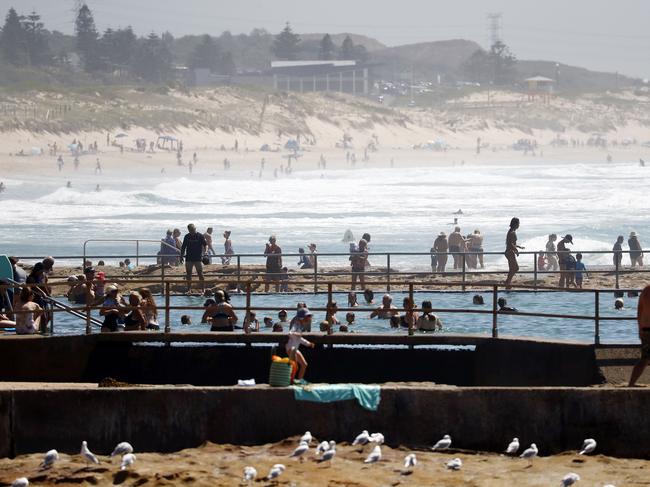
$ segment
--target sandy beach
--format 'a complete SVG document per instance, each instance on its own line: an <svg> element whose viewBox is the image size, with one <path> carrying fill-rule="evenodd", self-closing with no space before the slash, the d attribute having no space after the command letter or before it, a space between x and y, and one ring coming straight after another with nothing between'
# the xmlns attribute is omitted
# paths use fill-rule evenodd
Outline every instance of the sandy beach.
<svg viewBox="0 0 650 487"><path fill-rule="evenodd" d="M599 486L610 484L619 486L644 484L647 479L648 462L643 460L620 459L599 455L585 457L569 452L549 457L543 456L536 458L530 467L527 460L490 453L454 451L439 453L423 449L393 448L382 445L382 460L376 464L364 465L363 461L371 450L367 446L363 453L346 443L337 444L337 455L331 465L314 462L314 447L303 462L288 458L298 442L298 437L291 437L279 443L255 446L222 445L210 443L171 454L139 453L135 444L137 459L135 465L127 471L119 471L119 460L100 455L100 463L87 468L80 455L61 454L61 460L50 470L38 471L43 454L22 455L16 459L0 459L0 483L7 485L20 476L28 476L33 485L138 485L167 486L183 484L200 486L227 485L247 485L242 480L243 467L250 465L256 468L259 477L254 485L278 485L331 486L354 485L360 487L437 485L490 487L513 485L530 487L560 485L562 478L571 471L581 476L580 485ZM287 467L285 473L275 482L261 480L268 472L271 466L280 462ZM404 475L402 467L405 455L416 452L418 463L411 474ZM459 472L445 469L445 463L458 456L464 464Z"/></svg>

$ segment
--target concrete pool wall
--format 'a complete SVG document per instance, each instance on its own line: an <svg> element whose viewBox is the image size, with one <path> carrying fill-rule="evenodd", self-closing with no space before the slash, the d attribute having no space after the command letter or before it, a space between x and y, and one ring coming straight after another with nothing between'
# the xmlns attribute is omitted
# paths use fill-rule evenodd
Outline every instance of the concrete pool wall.
<svg viewBox="0 0 650 487"><path fill-rule="evenodd" d="M456 448L500 452L515 435L524 446L536 442L542 456L580 448L584 438L592 437L598 440L598 453L621 457L650 458L650 443L646 440L650 425L650 389L576 388L462 388L421 384L387 384L382 386L380 405L376 413L363 409L354 400L327 404L296 401L292 389L257 386L252 388L155 386L138 388L41 388L8 390L6 383L0 391L0 457L56 449L69 453L77 453L82 440L87 440L95 453L107 455L119 441L130 441L136 450L168 452L198 446L205 441L239 444L262 444L275 441L310 430L317 438L349 442L363 429L382 432L390 446L429 447L444 434L451 434Z"/></svg>

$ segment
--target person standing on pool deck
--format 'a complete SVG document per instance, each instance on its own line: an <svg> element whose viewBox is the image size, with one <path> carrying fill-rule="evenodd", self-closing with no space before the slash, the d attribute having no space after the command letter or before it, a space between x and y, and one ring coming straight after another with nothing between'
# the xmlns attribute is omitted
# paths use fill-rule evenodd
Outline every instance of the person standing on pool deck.
<svg viewBox="0 0 650 487"><path fill-rule="evenodd" d="M617 239L613 247L613 264L615 268L620 268L622 263L622 257L623 253L622 249L622 245L624 241L624 238L621 234Z"/></svg>
<svg viewBox="0 0 650 487"><path fill-rule="evenodd" d="M570 253L566 246L566 243L573 244L572 235L568 234L558 242L557 248L557 252L560 271L559 287L563 288L568 286L569 278L568 271L568 264L570 260Z"/></svg>
<svg viewBox="0 0 650 487"><path fill-rule="evenodd" d="M188 293L191 292L192 269L195 268L203 291L204 285L204 281L202 257L206 250L207 246L204 236L201 233L197 232L194 224L188 224L188 232L184 237L181 249L181 259L185 259L186 277L188 284Z"/></svg>
<svg viewBox="0 0 650 487"><path fill-rule="evenodd" d="M277 238L273 235L269 237L269 241L266 245L264 254L266 258L265 292L268 292L271 282L275 283L275 292L280 292L280 282L282 270L282 253L281 248L276 244Z"/></svg>
<svg viewBox="0 0 650 487"><path fill-rule="evenodd" d="M557 259L555 242L557 239L557 234L550 234L547 241L546 246L547 270L552 270L554 271L558 269L558 261Z"/></svg>
<svg viewBox="0 0 650 487"><path fill-rule="evenodd" d="M511 220L509 229L506 238L506 246L505 255L508 262L509 270L505 284L507 289L511 288L512 280L519 269L517 261L517 257L519 254L519 249L524 249L524 247L517 245L517 237L516 230L519 228L520 222L518 218L514 217Z"/></svg>
<svg viewBox="0 0 650 487"><path fill-rule="evenodd" d="M447 253L448 251L448 243L446 233L441 231L439 235L434 242L433 247L437 257L437 273L444 273L448 257Z"/></svg>
<svg viewBox="0 0 650 487"><path fill-rule="evenodd" d="M642 248L637 235L633 230L630 234L628 241L628 245L630 250L630 256L631 266L634 267L636 266L634 265L643 266L643 255Z"/></svg>
<svg viewBox="0 0 650 487"><path fill-rule="evenodd" d="M641 342L641 357L639 361L634 367L632 371L629 383L630 387L634 386L646 367L650 361L650 286L646 286L639 297L638 303L637 316L639 335Z"/></svg>
<svg viewBox="0 0 650 487"><path fill-rule="evenodd" d="M449 246L449 252L452 253L453 263L453 268L458 269L462 268L463 257L460 253L465 252L466 243L464 238L460 232L460 227L456 226L453 232L449 236L448 240Z"/></svg>

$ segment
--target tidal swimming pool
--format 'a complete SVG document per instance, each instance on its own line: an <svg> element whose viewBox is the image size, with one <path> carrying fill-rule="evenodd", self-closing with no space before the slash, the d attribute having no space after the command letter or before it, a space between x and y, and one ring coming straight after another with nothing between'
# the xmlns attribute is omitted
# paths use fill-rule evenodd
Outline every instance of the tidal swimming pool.
<svg viewBox="0 0 650 487"><path fill-rule="evenodd" d="M500 335L594 342L594 319L585 320L499 314L498 325ZM507 299L509 305L523 312L594 316L595 310L593 293L551 292L503 292L498 295ZM264 331L263 318L270 315L277 322L278 309L287 309L290 320L295 313L296 302L305 302L309 308L324 308L327 302L327 294L252 294L251 299L251 310L255 311L260 322L260 329ZM430 300L434 308L492 310L492 293L464 292L416 292L414 297L418 307L425 300ZM443 322L443 332L451 334L491 334L492 314L448 313L436 313ZM351 332L368 333L407 334L405 329L391 329L388 320L369 319L371 309L380 305L382 294L376 293L374 304L363 304L354 310L356 323L350 328ZM601 343L638 343L637 326L635 319L621 321L610 321L604 320L600 322ZM171 329L178 332L209 332L209 326L201 323L202 310L172 309L170 313ZM620 317L635 318L638 297L625 297L625 309L618 311L614 309L614 292L600 294L600 317ZM56 335L73 335L85 333L85 322L66 313L57 312L53 329ZM196 296L173 296L170 305L177 307L202 307L206 298ZM236 308L244 308L246 304L246 295L232 295L231 304ZM319 322L325 318L325 311L314 311L312 331L319 331ZM347 307L347 293L333 293L340 309ZM399 308L407 293L393 292L393 304ZM486 302L481 306L472 305L473 294L481 294ZM192 324L187 326L181 324L181 315L190 315ZM236 311L241 326L245 312L241 309ZM164 311L159 309L159 321L164 327ZM345 322L345 311L340 311L337 315L341 322ZM156 296L157 304L164 307L164 298ZM92 315L100 319L99 314L96 310ZM273 311L258 308L273 308ZM100 331L96 326L93 331Z"/></svg>

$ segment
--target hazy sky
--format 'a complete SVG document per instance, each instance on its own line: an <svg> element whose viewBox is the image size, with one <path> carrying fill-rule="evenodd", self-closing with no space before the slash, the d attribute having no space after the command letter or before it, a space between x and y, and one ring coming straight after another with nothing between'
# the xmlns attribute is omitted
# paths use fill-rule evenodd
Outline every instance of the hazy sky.
<svg viewBox="0 0 650 487"><path fill-rule="evenodd" d="M394 45L455 38L472 39L484 46L488 44L487 12L502 12L502 38L519 58L555 60L598 70L616 71L635 76L650 77L650 0L393 0L230 0L87 0L100 29L131 25L139 34L168 30L175 35L211 33L218 34L225 30L235 33L247 33L257 26L277 33L289 20L297 32L353 32L374 37L388 45ZM1 15L13 4L21 13L34 8L41 14L48 28L72 33L75 0L0 0Z"/></svg>

